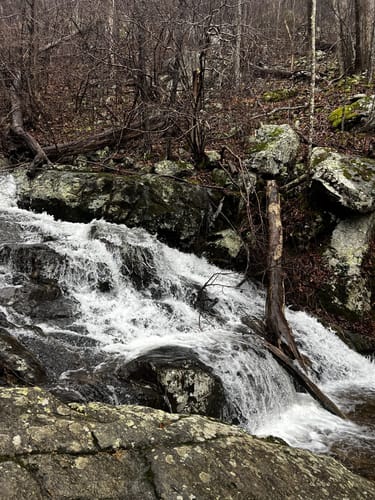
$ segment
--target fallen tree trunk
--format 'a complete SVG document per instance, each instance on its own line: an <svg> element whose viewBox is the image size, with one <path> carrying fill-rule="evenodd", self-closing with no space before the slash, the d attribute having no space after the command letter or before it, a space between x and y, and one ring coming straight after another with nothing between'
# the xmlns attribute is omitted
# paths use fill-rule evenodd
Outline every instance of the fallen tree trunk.
<svg viewBox="0 0 375 500"><path fill-rule="evenodd" d="M149 119L149 127L146 131L143 124L139 122L127 127L121 127L108 129L96 134L91 135L91 136L66 143L47 146L43 149L50 159L58 159L67 156L72 156L98 150L108 146L119 146L123 145L129 141L140 138L146 133L153 132L164 131L166 124L165 120L159 117Z"/></svg>
<svg viewBox="0 0 375 500"><path fill-rule="evenodd" d="M268 247L268 284L266 304L266 325L267 339L271 344L276 346L287 354L291 359L295 359L305 370L305 362L298 350L291 330L285 316L285 299L284 282L282 265L283 239L281 218L280 199L277 183L275 180L267 180L267 208L269 240Z"/></svg>
<svg viewBox="0 0 375 500"><path fill-rule="evenodd" d="M283 78L290 79L290 78L307 80L311 78L311 74L307 71L302 71L300 70L296 71L292 71L286 70L282 68L273 68L262 66L255 65L250 63L249 66L254 72L254 73L258 74L262 76L271 76L277 78Z"/></svg>
<svg viewBox="0 0 375 500"><path fill-rule="evenodd" d="M46 153L36 139L28 132L24 129L23 118L21 92L21 72L16 71L9 90L11 105L11 130L26 146L34 155L34 159L30 169L32 170L45 163L50 163Z"/></svg>
<svg viewBox="0 0 375 500"><path fill-rule="evenodd" d="M326 410L339 417L345 419L346 417L333 401L319 389L316 384L309 379L293 362L289 357L284 354L281 350L265 341L264 345L286 369L307 391L310 395L320 403Z"/></svg>

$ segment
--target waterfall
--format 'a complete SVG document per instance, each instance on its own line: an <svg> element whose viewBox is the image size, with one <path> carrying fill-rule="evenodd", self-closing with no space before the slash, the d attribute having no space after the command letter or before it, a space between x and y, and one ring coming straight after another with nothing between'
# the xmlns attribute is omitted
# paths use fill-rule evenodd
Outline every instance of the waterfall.
<svg viewBox="0 0 375 500"><path fill-rule="evenodd" d="M99 220L86 224L57 221L47 214L35 214L17 208L15 183L10 175L0 177L0 230L11 225L10 239L27 246L38 245L48 257L41 267L46 279L57 279L62 288L73 298L77 310L71 323L67 325L61 320L36 322L25 313L2 306L1 310L24 337L38 335L50 339L65 339L67 349L74 350L74 366L66 366L60 377L61 384L69 371L79 369L79 359L91 355L94 369L100 370L101 354L109 358L129 361L156 347L172 345L192 348L197 355L222 381L227 398L235 409L239 423L252 433L277 435L294 445L326 452L338 436L369 438L367 429L349 421L345 422L321 409L308 395L297 393L289 376L262 346L259 337L242 323L241 318L245 316L261 319L264 313L265 294L262 289L251 283L241 284L241 276L233 272L224 271L193 255L185 254L166 246L142 229L133 229ZM340 392L353 388L358 391L365 390L375 394L375 363L351 351L332 332L306 313L286 311L300 348L312 361L312 375L319 386L342 407L350 406L350 402L340 399ZM20 246L8 245L7 256L0 269L0 287L8 286L12 273L22 271L27 262L19 263ZM71 347L68 338L79 338L83 346L81 354L76 352L78 343ZM24 326L33 324L39 330L26 330ZM119 396L110 386L115 403Z"/></svg>

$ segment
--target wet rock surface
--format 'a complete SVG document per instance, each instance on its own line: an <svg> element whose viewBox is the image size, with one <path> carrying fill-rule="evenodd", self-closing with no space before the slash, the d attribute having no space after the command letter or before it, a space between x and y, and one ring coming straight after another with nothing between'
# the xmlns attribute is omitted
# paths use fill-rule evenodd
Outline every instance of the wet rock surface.
<svg viewBox="0 0 375 500"><path fill-rule="evenodd" d="M14 388L0 390L0 451L2 458L0 466L0 486L3 500L39 498L67 499L187 499L191 498L218 499L263 499L267 498L324 499L372 499L375 494L374 484L353 474L333 459L314 455L308 452L254 438L239 429L199 416L180 416L146 408L129 406L113 407L99 403L86 405L75 404L67 405L38 388Z"/></svg>
<svg viewBox="0 0 375 500"><path fill-rule="evenodd" d="M198 359L197 355L190 349L179 346L167 346L154 349L140 356L118 369L117 373L119 377L134 383L139 391L138 400L143 404L175 413L199 414L217 418L227 421L231 419L231 412L225 397L223 386L219 378L213 374L211 369Z"/></svg>
<svg viewBox="0 0 375 500"><path fill-rule="evenodd" d="M163 176L150 174L116 175L103 173L77 172L66 165L65 169L43 170L31 181L27 178L26 171L20 170L15 173L20 207L47 212L58 218L75 222L87 222L95 218L104 218L110 222L123 223L130 227L142 227L152 233L156 233L160 239L185 250L195 250L207 233L210 216L213 211L207 189L177 181Z"/></svg>
<svg viewBox="0 0 375 500"><path fill-rule="evenodd" d="M45 370L37 358L4 328L0 327L0 385L16 384L17 385L23 384L30 385L41 384L45 382L46 376Z"/></svg>

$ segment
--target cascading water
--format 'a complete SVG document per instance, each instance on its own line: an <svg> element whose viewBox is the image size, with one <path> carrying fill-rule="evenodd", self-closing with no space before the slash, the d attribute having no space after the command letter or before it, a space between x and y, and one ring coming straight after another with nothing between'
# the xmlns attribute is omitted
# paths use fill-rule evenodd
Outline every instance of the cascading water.
<svg viewBox="0 0 375 500"><path fill-rule="evenodd" d="M16 208L16 187L10 175L0 177L0 232L8 245L3 252L6 257L0 270L0 288L8 286L14 273L32 272L34 255L29 263L19 263L19 252L24 251L23 246L34 246L37 251L49 252L49 262L44 263L41 271L46 279L57 279L60 285L74 300L74 314L70 324L58 317L37 321L11 304L1 307L1 311L13 325L17 325L16 334L27 344L27 337L38 336L37 344L59 340L72 355L72 363L61 361L57 384L63 384L69 374L91 364L93 370L100 371L104 359L120 359L128 361L153 348L168 345L188 347L219 376L240 424L251 432L263 435L272 434L281 437L291 444L327 452L337 441L361 442L375 451L373 429L334 417L321 408L308 395L297 393L289 377L268 352L264 350L258 337L251 330L246 331L241 321L242 316L262 318L264 311L264 293L254 285L246 283L239 287L241 276L220 269L193 255L187 255L163 245L145 231L98 221L87 224L76 224L57 221L45 214L35 214ZM375 364L349 349L331 332L305 313L288 311L287 315L301 349L312 361L312 375L319 386L346 411L355 403L350 394L365 393L375 401ZM108 392L112 392L112 402L121 402L121 395L108 383ZM26 329L32 323L37 329Z"/></svg>

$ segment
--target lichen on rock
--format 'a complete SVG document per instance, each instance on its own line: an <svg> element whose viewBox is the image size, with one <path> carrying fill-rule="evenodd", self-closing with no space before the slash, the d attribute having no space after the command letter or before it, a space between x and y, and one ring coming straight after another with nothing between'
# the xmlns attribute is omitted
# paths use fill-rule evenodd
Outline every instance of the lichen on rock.
<svg viewBox="0 0 375 500"><path fill-rule="evenodd" d="M323 196L323 200L330 205L331 208L340 214L344 211L354 213L362 214L372 212L375 208L375 160L367 158L358 157L354 157L338 153L328 148L314 148L311 160L311 168L313 176L313 187L318 193L318 197Z"/></svg>
<svg viewBox="0 0 375 500"><path fill-rule="evenodd" d="M246 161L246 166L260 174L275 176L288 173L288 166L292 164L296 159L299 146L299 138L295 131L286 123L281 125L264 125L255 131L255 136L250 137L248 151L249 157Z"/></svg>
<svg viewBox="0 0 375 500"><path fill-rule="evenodd" d="M46 392L36 388L13 388L0 390L0 486L2 500L23 500L48 498L72 500L77 498L147 500L188 498L217 499L248 499L285 498L320 500L369 499L375 498L375 488L373 483L352 473L333 459L253 437L236 427L198 416L175 415L148 408L129 406L114 407L97 403L86 405L65 405Z"/></svg>
<svg viewBox="0 0 375 500"><path fill-rule="evenodd" d="M375 214L369 214L345 219L339 222L332 234L328 249L325 251L324 256L327 264L332 273L332 278L326 290L324 290L324 295L328 295L330 304L329 307L339 311L343 314L360 316L367 312L371 311L371 291L366 277L362 272L362 268L363 262L368 250L372 235L375 229Z"/></svg>

